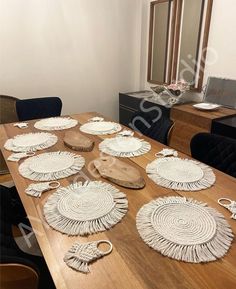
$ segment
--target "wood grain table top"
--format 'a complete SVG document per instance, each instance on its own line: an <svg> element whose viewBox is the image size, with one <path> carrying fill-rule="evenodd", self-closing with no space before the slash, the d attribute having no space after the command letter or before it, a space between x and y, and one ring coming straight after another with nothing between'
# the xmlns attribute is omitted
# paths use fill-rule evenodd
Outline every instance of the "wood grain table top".
<svg viewBox="0 0 236 289"><path fill-rule="evenodd" d="M229 218L231 213L217 204L218 198L225 197L236 200L236 182L234 178L215 170L216 178L216 184L211 188L198 192L182 192L163 188L157 185L146 176L145 169L146 165L155 158L155 154L166 146L136 133L135 135L149 141L152 146L151 151L142 156L123 160L139 169L146 182L146 187L140 190L127 189L119 187L127 196L129 203L129 211L122 221L107 231L86 237L69 237L58 232L49 227L42 214L42 209L47 199L54 191L44 193L40 199L33 198L25 194L26 187L33 182L20 176L18 172L19 163L7 162L11 174L34 231L43 254L56 286L59 289L160 289L231 289L236 288L236 243L234 239L228 254L221 260L204 264L194 264L186 263L167 258L147 246L140 237L137 231L135 223L136 214L143 205L158 197L176 195L191 197L207 203L222 213L231 225L234 234L236 234L236 221ZM113 243L113 250L111 254L90 265L91 273L86 275L75 271L66 266L63 260L64 255L76 240L82 242L107 239ZM88 136L95 141L95 147L92 152L84 152L78 153L85 157L86 165L79 174L60 181L63 187L76 180L81 181L89 179L94 180L95 178L89 169L91 161L99 156L98 144L105 138L110 136ZM22 130L10 124L1 125L0 129L1 133L0 143L5 160L12 153L2 148L7 139L19 134L38 131L33 126L36 121L29 121L29 128ZM58 143L52 147L43 151L44 152L63 150L64 151L72 151L63 145L63 139L65 131L53 131L59 138ZM92 117L99 114L91 112L72 116L82 124ZM78 126L72 129L79 130ZM180 153L180 157L186 157Z"/></svg>

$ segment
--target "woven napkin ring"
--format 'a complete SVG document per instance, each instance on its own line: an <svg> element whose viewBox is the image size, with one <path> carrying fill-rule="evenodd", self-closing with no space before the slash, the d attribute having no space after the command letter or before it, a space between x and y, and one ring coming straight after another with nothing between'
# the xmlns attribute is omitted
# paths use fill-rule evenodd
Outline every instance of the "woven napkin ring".
<svg viewBox="0 0 236 289"><path fill-rule="evenodd" d="M95 117L91 118L87 121L92 122L99 122L104 121L104 118L100 117Z"/></svg>
<svg viewBox="0 0 236 289"><path fill-rule="evenodd" d="M117 132L117 136L121 136L126 137L135 135L134 134L134 132L130 130L124 130L122 131L118 133Z"/></svg>
<svg viewBox="0 0 236 289"><path fill-rule="evenodd" d="M178 156L178 152L176 150L172 149L162 149L162 150L156 153L155 156L158 157L167 157L172 156L176 157Z"/></svg>
<svg viewBox="0 0 236 289"><path fill-rule="evenodd" d="M25 190L26 194L35 197L41 197L42 193L50 190L58 188L60 185L61 184L57 181L53 181L49 182L35 183L29 185L27 189Z"/></svg>
<svg viewBox="0 0 236 289"><path fill-rule="evenodd" d="M236 220L236 201L233 201L229 199L225 198L220 198L219 200L218 198L218 203L222 206L229 210L232 213L231 218L235 220ZM228 203L225 203L226 202Z"/></svg>
<svg viewBox="0 0 236 289"><path fill-rule="evenodd" d="M25 158L30 157L35 155L35 153L33 152L22 152L18 153L14 153L9 156L7 160L10 161L17 162L22 159Z"/></svg>
<svg viewBox="0 0 236 289"><path fill-rule="evenodd" d="M83 243L76 242L70 249L66 254L64 257L64 261L70 268L74 269L83 273L88 273L90 272L88 264L102 257L111 253L112 249L112 245L110 241L106 240L102 240L98 241ZM98 245L102 243L106 243L111 247L105 252L104 252L98 249Z"/></svg>
<svg viewBox="0 0 236 289"><path fill-rule="evenodd" d="M16 123L12 125L14 126L22 129L23 128L27 128L28 127L28 123L24 122L20 122L22 123Z"/></svg>

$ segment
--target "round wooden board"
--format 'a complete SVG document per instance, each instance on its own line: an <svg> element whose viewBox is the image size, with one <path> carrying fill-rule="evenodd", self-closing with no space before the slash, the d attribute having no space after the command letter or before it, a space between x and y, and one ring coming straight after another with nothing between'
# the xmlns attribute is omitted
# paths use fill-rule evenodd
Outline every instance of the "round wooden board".
<svg viewBox="0 0 236 289"><path fill-rule="evenodd" d="M63 140L65 145L71 149L76 151L80 151L89 152L93 150L94 145L94 141L90 140L89 138L78 132L74 130L66 132Z"/></svg>

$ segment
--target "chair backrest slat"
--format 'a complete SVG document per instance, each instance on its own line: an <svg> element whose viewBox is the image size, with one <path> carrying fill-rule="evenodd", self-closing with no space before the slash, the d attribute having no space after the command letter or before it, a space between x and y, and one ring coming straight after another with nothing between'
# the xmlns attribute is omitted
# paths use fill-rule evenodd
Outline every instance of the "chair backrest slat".
<svg viewBox="0 0 236 289"><path fill-rule="evenodd" d="M2 124L14 122L19 120L18 119L16 111L16 102L18 99L14 97L6 95L0 95L0 123Z"/></svg>
<svg viewBox="0 0 236 289"><path fill-rule="evenodd" d="M0 95L0 124L10 123L18 121L18 117L16 111L16 101L19 100L15 97L6 95ZM9 172L8 168L4 159L1 150L0 153L0 175L9 173Z"/></svg>

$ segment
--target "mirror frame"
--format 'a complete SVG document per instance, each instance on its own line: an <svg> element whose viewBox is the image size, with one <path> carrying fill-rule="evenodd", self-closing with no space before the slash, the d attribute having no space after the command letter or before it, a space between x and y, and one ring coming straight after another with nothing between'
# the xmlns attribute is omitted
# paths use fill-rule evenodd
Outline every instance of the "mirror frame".
<svg viewBox="0 0 236 289"><path fill-rule="evenodd" d="M150 17L149 36L148 59L147 82L154 84L160 84L167 85L176 80L177 70L178 58L180 43L180 39L181 19L183 0L158 0L150 2ZM169 53L170 57L169 62L169 66L165 68L168 69L168 75L167 82L159 82L152 79L152 62L154 25L154 17L155 5L164 2L173 2L173 10L172 19L168 18L167 20L171 27L171 31L169 49L170 49ZM207 54L207 50L211 19L213 3L213 0L207 0L207 5L201 12L201 22L199 26L199 37L197 51L198 58L197 62L195 66L195 70L198 74L195 76L198 80L196 87L191 87L191 91L201 92L202 90L204 76L205 64ZM204 5L206 0L203 0ZM198 67L200 68L198 72ZM202 17L205 15L205 18Z"/></svg>
<svg viewBox="0 0 236 289"><path fill-rule="evenodd" d="M174 44L175 28L176 14L177 4L176 6L176 1L170 0L158 0L156 1L152 1L150 4L150 20L149 33L148 64L148 73L147 80L149 83L158 84L169 84L171 79L172 73L172 68L171 70L173 60ZM152 79L152 72L153 46L154 26L154 17L155 7L156 5L161 3L165 3L166 2L173 2L173 12L171 21L171 25L170 22L170 7L169 7L167 23L168 30L167 33L169 33L170 25L171 27L171 31L169 47L170 47L169 54L170 54L169 65L168 67L165 67L165 75L166 73L167 68L168 70L167 82L159 82L155 80ZM165 54L166 56L165 62L166 64L167 54L167 50Z"/></svg>

